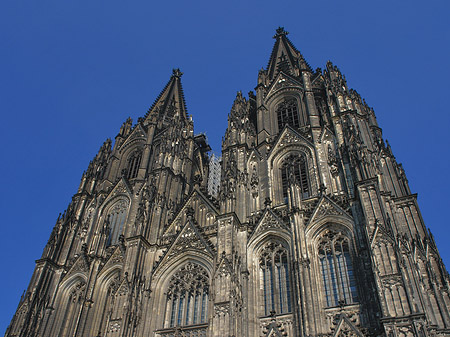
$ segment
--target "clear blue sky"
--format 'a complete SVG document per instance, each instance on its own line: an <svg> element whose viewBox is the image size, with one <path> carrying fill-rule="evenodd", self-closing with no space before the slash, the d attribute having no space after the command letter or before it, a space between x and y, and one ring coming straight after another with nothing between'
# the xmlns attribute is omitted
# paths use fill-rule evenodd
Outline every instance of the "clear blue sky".
<svg viewBox="0 0 450 337"><path fill-rule="evenodd" d="M105 139L116 135L122 122L130 115L134 120L144 115L170 77L172 69L179 66L184 73L182 80L189 112L193 115L196 133L205 132L215 152L220 152L220 142L236 91L241 90L245 94L255 87L259 68L267 66L276 27L283 26L290 32L289 37L313 68L325 66L327 60L334 62L346 76L349 86L357 90L375 110L379 123L390 142L398 161L403 163L413 192L419 193L419 202L425 222L435 235L444 260L450 268L449 221L446 212L450 207L449 180L440 178L450 173L449 109L450 47L449 1L280 1L158 1L74 1L38 1L2 0L0 4L0 99L2 128L1 171L3 191L1 195L3 272L1 279L0 334L3 334L32 275L35 259L39 258L59 212L63 211L76 191L82 173Z"/></svg>

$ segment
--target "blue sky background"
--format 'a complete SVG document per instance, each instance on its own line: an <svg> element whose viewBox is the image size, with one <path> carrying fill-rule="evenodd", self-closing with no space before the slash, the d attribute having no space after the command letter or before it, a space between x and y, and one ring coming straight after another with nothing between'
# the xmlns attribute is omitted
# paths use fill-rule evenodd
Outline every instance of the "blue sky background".
<svg viewBox="0 0 450 337"><path fill-rule="evenodd" d="M0 335L4 332L31 277L35 260L39 258L59 213L64 210L78 187L81 175L106 138L114 138L124 120L130 115L135 121L146 112L169 79L173 68L180 67L184 74L182 80L189 112L193 115L196 133L205 132L215 152L220 153L220 143L226 127L227 116L238 89L245 94L255 87L259 68L266 67L274 41L272 37L278 25L290 32L289 37L313 68L324 67L328 59L336 64L346 76L349 86L357 90L375 110L379 123L399 162L403 163L412 191L419 193L419 202L425 222L434 234L444 261L450 268L449 221L446 212L450 208L449 180L440 178L450 172L449 110L450 46L449 1L278 1L161 1L157 4L150 1L48 1L2 0L0 4L0 60L1 156L0 174L3 188L0 201L2 238L0 248L4 271L1 278Z"/></svg>

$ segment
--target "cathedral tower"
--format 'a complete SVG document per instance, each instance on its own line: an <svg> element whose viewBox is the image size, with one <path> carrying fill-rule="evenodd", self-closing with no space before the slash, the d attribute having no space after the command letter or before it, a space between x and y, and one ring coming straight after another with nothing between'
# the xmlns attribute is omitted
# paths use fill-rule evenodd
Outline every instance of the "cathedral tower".
<svg viewBox="0 0 450 337"><path fill-rule="evenodd" d="M396 160L377 123L374 112L354 89L349 89L341 71L330 62L314 71L288 38L285 29L278 28L267 68L259 70L256 88L246 97L238 91L228 118L228 125L223 139L221 163L209 157L210 148L204 135L195 135L192 119L187 113L181 82L182 74L177 68L147 114L134 123L128 118L120 128L114 144L108 138L83 174L79 188L64 213L59 216L27 289L6 332L7 337L48 336L53 337L98 336L110 337L153 336L225 337L324 336L450 336L449 277L431 234L426 229L417 204L417 196L410 191L404 170Z"/></svg>

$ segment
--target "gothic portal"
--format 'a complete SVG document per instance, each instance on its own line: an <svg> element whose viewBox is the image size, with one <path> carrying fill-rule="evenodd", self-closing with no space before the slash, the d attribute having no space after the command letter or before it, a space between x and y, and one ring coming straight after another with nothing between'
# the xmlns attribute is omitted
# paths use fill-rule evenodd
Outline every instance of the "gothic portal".
<svg viewBox="0 0 450 337"><path fill-rule="evenodd" d="M415 194L411 194L405 172L384 140L373 111L355 90L350 89L338 68L329 62L324 70L313 70L287 37L287 32L279 27L267 68L260 71L255 91L245 98L239 91L230 112L220 158L209 156L210 148L204 135L195 135L192 120L187 115L181 82L181 72L176 70L146 115L135 124L129 118L121 127L113 143L108 138L83 174L79 188L65 212L59 218L37 264L29 286L6 332L6 336L73 337L77 336L130 337L188 337L373 336L450 336L450 317L449 278L432 237L426 229L419 210Z"/></svg>

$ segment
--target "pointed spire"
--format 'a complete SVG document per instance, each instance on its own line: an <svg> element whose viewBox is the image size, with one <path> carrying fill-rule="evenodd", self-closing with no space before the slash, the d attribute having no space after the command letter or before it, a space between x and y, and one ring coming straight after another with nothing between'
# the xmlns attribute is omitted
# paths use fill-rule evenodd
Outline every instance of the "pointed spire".
<svg viewBox="0 0 450 337"><path fill-rule="evenodd" d="M181 77L183 74L178 67L172 71L172 75L169 81L146 114L145 119L151 118L151 117L156 115L157 119L169 120L173 117L177 115L183 118L183 119L187 119L187 110L185 101L184 94L181 83Z"/></svg>
<svg viewBox="0 0 450 337"><path fill-rule="evenodd" d="M304 59L302 55L287 37L288 33L283 27L279 27L276 31L276 34L272 37L276 40L268 64L267 71L269 79L271 80L281 71L288 74L296 76L300 75L297 71L302 70L313 71Z"/></svg>

